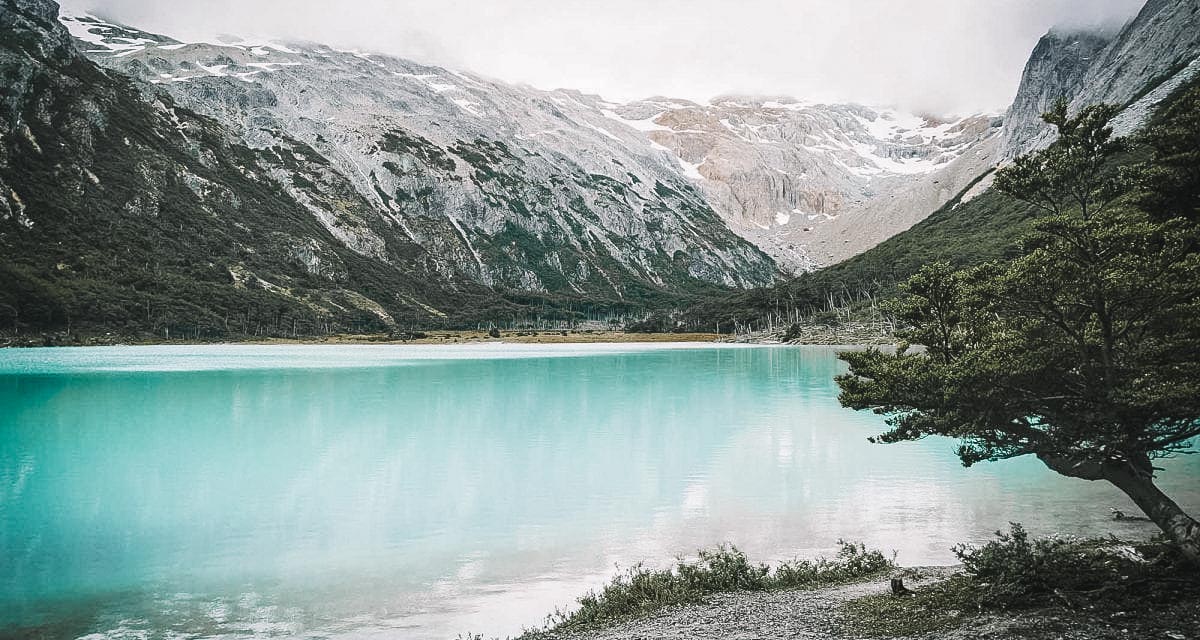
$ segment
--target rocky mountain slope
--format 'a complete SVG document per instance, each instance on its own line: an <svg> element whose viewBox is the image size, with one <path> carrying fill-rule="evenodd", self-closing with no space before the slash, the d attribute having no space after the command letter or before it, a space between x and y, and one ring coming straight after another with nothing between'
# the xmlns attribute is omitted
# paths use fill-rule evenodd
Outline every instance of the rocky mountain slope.
<svg viewBox="0 0 1200 640"><path fill-rule="evenodd" d="M1050 133L1040 116L1047 111L1057 98L1076 94L1094 58L1112 42L1112 34L1052 30L1039 40L1026 64L1016 96L1008 111L999 149L1002 160L1010 160L1035 147L1039 138Z"/></svg>
<svg viewBox="0 0 1200 640"><path fill-rule="evenodd" d="M1195 0L1148 0L1136 17L1115 33L1093 33L1052 30L1039 42L1025 68L1017 95L1005 118L1004 132L997 160L1006 161L1030 150L1047 146L1053 139L1052 128L1040 121L1040 115L1058 96L1069 99L1073 110L1101 101L1126 108L1114 122L1114 131L1119 135L1128 135L1143 125L1154 107L1179 86L1200 72L1200 3Z"/></svg>
<svg viewBox="0 0 1200 640"><path fill-rule="evenodd" d="M97 62L143 80L189 107L237 127L250 147L271 147L279 134L297 138L321 154L388 218L400 221L409 238L473 274L481 283L522 289L589 288L588 278L616 278L623 269L663 283L673 278L669 264L684 262L690 276L739 288L770 283L774 269L760 256L723 236L711 216L765 251L787 272L804 271L842 259L904 229L940 205L987 168L978 160L989 158L1000 120L986 115L948 121L858 106L805 104L789 98L718 98L705 105L663 98L621 105L569 90L542 91L390 57L302 43L184 43L85 16L63 19ZM517 235L541 245L529 251L511 251ZM355 233L351 244L366 249L378 239ZM613 257L613 265L579 259L594 252Z"/></svg>
<svg viewBox="0 0 1200 640"><path fill-rule="evenodd" d="M769 285L786 275L836 263L906 230L965 191L980 193L995 162L1049 141L1036 116L1059 94L1078 105L1101 100L1127 105L1118 128L1132 132L1161 98L1196 72L1200 28L1195 0L1152 0L1118 34L1051 33L1036 47L1009 114L946 119L854 105L814 104L786 97L723 96L703 104L660 97L621 105L571 90L544 91L390 57L308 43L249 42L187 43L88 16L60 16L50 0L2 0L0 170L0 324L64 327L87 317L102 325L207 332L318 332L334 328L468 322L591 307L644 310L702 294Z"/></svg>
<svg viewBox="0 0 1200 640"><path fill-rule="evenodd" d="M380 94L371 84L389 76L435 91L431 78L400 62L393 68L362 55L343 54L324 86L312 87L295 75L296 92L275 94L250 78L301 65L262 59L259 47L211 47L220 56L240 56L197 68L207 79L172 83L196 89L194 97L100 68L83 56L49 0L3 0L0 5L0 70L5 76L0 127L0 321L14 332L105 328L191 336L289 334L577 314L590 308L639 309L690 294L772 283L779 275L773 260L729 230L694 187L675 173L630 161L630 171L604 153L565 155L553 145L525 146L520 141L543 133L502 126L508 137L490 137L493 128L462 126L453 135L437 133L440 122L520 108L519 104L489 105L487 87L477 88L479 104L460 96L423 111L408 108L401 93ZM168 38L106 26L107 54L185 49ZM315 66L334 53L315 47L299 55ZM338 126L320 126L330 113L338 114ZM552 107L538 107L551 118L559 118Z"/></svg>
<svg viewBox="0 0 1200 640"><path fill-rule="evenodd" d="M148 98L124 76L104 71L82 56L57 18L57 5L45 0L0 0L0 193L0 322L8 333L54 330L141 332L195 338L240 333L249 335L312 333L434 322L454 316L507 312L515 307L408 239L390 234L369 252L352 250L341 238L356 232L384 237L388 226L350 184L324 170L323 160L302 142L284 137L271 149L248 148L220 124L180 106L163 94ZM315 218L312 203L292 196L289 184L322 183L320 195L333 224ZM341 219L348 233L335 232Z"/></svg>
<svg viewBox="0 0 1200 640"><path fill-rule="evenodd" d="M390 238L416 243L441 259L447 274L462 271L483 285L526 292L583 293L624 297L631 283L682 291L703 283L734 287L762 286L774 282L778 271L770 258L730 231L695 187L631 130L623 130L568 92L544 93L399 59L300 43L265 45L184 43L87 18L63 19L97 62L147 82L149 96L161 93L236 130L246 145L267 151L297 139L316 155L299 161L321 177L306 183L289 179L286 170L274 176L336 236L359 254L375 257ZM347 182L371 209L335 218L327 183Z"/></svg>
<svg viewBox="0 0 1200 640"><path fill-rule="evenodd" d="M724 96L704 104L657 98L612 108L613 113L677 156L686 174L699 184L715 208L738 233L756 242L791 271L804 271L843 260L905 229L947 201L990 166L993 144L999 133L1000 118L986 115L947 120L855 105L812 104L785 97L767 98Z"/></svg>
<svg viewBox="0 0 1200 640"><path fill-rule="evenodd" d="M1151 1L1117 33L1076 33L1053 30L1034 48L1015 101L1005 118L997 156L1005 159L1051 141L1041 134L1040 115L1059 95L1070 97L1075 108L1098 101L1127 105L1114 122L1115 131L1125 136L1157 124L1187 139L1188 123L1168 123L1169 109L1181 109L1174 118L1187 118L1196 111L1184 106L1200 85L1196 41L1200 34L1200 4L1192 0ZM989 174L910 228L845 261L769 288L736 293L692 311L684 322L719 322L757 330L787 326L788 318L807 316L817 323L844 323L849 315L839 318L828 309L831 304L860 314L854 320L873 321L877 302L898 295L898 286L925 265L939 260L962 266L1019 256L1019 241L1043 215L1038 208L990 189ZM1109 176L1147 160L1151 151L1136 143L1102 170Z"/></svg>

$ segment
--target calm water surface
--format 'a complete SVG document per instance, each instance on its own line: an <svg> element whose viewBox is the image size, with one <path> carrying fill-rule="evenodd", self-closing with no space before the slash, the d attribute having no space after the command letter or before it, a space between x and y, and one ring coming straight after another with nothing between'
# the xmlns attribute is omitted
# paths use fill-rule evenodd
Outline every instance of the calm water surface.
<svg viewBox="0 0 1200 640"><path fill-rule="evenodd" d="M946 440L885 446L865 442L883 426L879 417L840 409L831 377L841 369L831 348L480 345L468 347L318 346L123 347L0 351L0 636L38 630L52 637L126 638L243 637L451 638L465 632L513 633L638 560L661 561L721 542L733 541L756 559L776 560L830 553L840 537L895 551L901 564L952 563L949 547L961 540L979 540L1016 519L1038 533L1144 535L1151 529L1107 520L1108 506L1135 509L1108 485L1058 477L1030 459L960 468ZM1187 509L1200 510L1200 455L1167 461L1161 484Z"/></svg>

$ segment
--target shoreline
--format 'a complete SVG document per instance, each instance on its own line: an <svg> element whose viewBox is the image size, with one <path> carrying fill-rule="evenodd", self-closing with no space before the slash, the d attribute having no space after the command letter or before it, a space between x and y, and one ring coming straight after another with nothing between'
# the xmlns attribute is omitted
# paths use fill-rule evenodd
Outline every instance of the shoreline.
<svg viewBox="0 0 1200 640"><path fill-rule="evenodd" d="M864 638L903 640L973 640L981 637L996 640L1120 640L1154 637L1166 640L1187 640L1200 622L1200 610L1186 599L1146 609L1133 605L1122 611L1104 611L1085 606L1073 607L1049 600L1042 606L1004 610L976 610L938 607L913 603L914 596L896 596L891 594L891 578L899 577L918 594L962 578L962 565L899 567L894 572L830 586L769 591L730 591L708 595L700 602L670 606L592 626L527 631L514 640L624 640L630 638L652 638L656 640L723 640L729 638L820 638L824 640L860 640ZM879 627L879 619L889 619L884 628ZM479 635L466 638L480 640L489 636Z"/></svg>
<svg viewBox="0 0 1200 640"><path fill-rule="evenodd" d="M0 348L170 345L174 346L231 345L343 345L365 344L386 345L430 345L507 343L512 344L582 344L599 343L620 344L643 343L698 343L788 346L878 346L895 344L895 337L874 333L819 326L791 339L779 332L744 335L722 334L706 332L658 333L628 332L617 330L501 330L497 338L485 330L416 330L388 333L336 334L321 336L228 338L207 340L185 339L167 339L150 336L91 335L87 336L55 334L10 338L0 343Z"/></svg>
<svg viewBox="0 0 1200 640"><path fill-rule="evenodd" d="M178 346L230 345L414 345L514 344L665 343L733 343L730 336L713 333L628 333L620 331L580 330L571 331L529 330L501 331L499 337L493 337L485 330L439 330L415 331L395 334L335 334L327 336L299 337L290 338L276 337L237 339L192 340L188 339L172 340L157 338L118 336L95 336L48 339L40 336L14 339L0 344L0 348L105 346L129 346L165 345Z"/></svg>
<svg viewBox="0 0 1200 640"><path fill-rule="evenodd" d="M827 586L766 591L733 591L710 594L701 602L668 606L660 609L589 627L537 630L518 636L515 640L622 640L628 638L653 638L657 640L718 640L726 638L782 638L787 637L837 639L870 636L870 630L847 625L842 615L843 608L850 602L861 598L889 593L891 575L903 575L908 585L918 588L945 580L960 570L960 565L899 568L890 573ZM946 638L972 637L947 635Z"/></svg>
<svg viewBox="0 0 1200 640"><path fill-rule="evenodd" d="M500 331L500 337L490 336L487 331L469 330L437 330L439 331L417 332L421 337L403 337L384 334L345 334L320 338L277 338L241 341L235 343L267 345L274 344L372 344L411 345L489 344L577 344L600 343L712 343L723 342L721 335L713 333L630 333L615 331L538 331L532 330Z"/></svg>

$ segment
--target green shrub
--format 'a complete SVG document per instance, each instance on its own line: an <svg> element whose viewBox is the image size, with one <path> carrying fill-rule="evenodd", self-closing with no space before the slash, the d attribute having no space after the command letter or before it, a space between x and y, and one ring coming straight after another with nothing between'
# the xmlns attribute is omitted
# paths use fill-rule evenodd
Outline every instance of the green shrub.
<svg viewBox="0 0 1200 640"><path fill-rule="evenodd" d="M571 612L557 612L547 620L552 628L584 626L645 613L670 605L699 602L708 594L723 592L810 588L842 583L894 569L894 563L878 550L868 550L864 545L839 541L839 551L834 557L785 562L773 569L767 565L751 563L743 552L735 547L723 545L712 550L700 550L696 561L679 560L674 567L656 570L637 564L619 575L599 590L591 592L579 598L579 608Z"/></svg>
<svg viewBox="0 0 1200 640"><path fill-rule="evenodd" d="M973 599L980 607L1006 609L1042 604L1050 600L1069 603L1075 594L1086 594L1087 599L1108 598L1124 601L1130 585L1155 579L1181 569L1183 560L1168 546L1157 542L1130 544L1111 538L1079 540L1050 537L1031 540L1021 524L1011 522L1009 533L996 532L996 538L979 547L960 545L952 549L963 564L963 571L973 582Z"/></svg>
<svg viewBox="0 0 1200 640"><path fill-rule="evenodd" d="M1096 616L1112 616L1125 625L1131 621L1120 617L1134 610L1151 622L1162 612L1169 617L1177 603L1186 608L1200 599L1200 577L1173 546L1160 540L1132 543L1112 538L1075 539L1054 537L1031 539L1021 525L1013 523L1008 532L996 532L996 538L978 547L959 544L953 550L962 563L962 571L944 580L914 589L912 597L898 597L888 594L869 595L849 602L843 608L842 626L856 635L883 637L922 635L961 624L967 617L984 612L1054 608ZM917 572L907 569L908 577L918 578Z"/></svg>
<svg viewBox="0 0 1200 640"><path fill-rule="evenodd" d="M839 550L833 559L827 559L822 557L815 560L795 560L783 563L776 567L772 576L772 588L809 588L849 581L894 569L894 562L878 550L870 550L862 543L854 543L838 540Z"/></svg>
<svg viewBox="0 0 1200 640"><path fill-rule="evenodd" d="M769 585L770 568L763 564L755 565L751 564L744 553L735 547L721 546L714 550L700 550L697 563L678 563L676 569L678 576L687 590L698 594L734 591L757 591L766 589Z"/></svg>

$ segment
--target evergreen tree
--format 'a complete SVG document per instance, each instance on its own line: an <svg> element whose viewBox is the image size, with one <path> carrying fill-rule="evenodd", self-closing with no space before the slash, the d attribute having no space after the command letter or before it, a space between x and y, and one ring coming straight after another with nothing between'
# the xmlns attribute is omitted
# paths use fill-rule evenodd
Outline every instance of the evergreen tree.
<svg viewBox="0 0 1200 640"><path fill-rule="evenodd" d="M1134 168L1130 175L1140 189L1139 204L1154 216L1161 219L1173 216L1183 216L1193 220L1200 216L1200 85L1186 91L1164 111L1162 124L1148 129L1142 137L1143 142L1154 151L1152 160Z"/></svg>
<svg viewBox="0 0 1200 640"><path fill-rule="evenodd" d="M1156 487L1153 460L1189 450L1200 433L1200 236L1195 223L1182 216L1150 216L1118 199L1118 181L1106 177L1105 160L1121 148L1106 124L1115 110L1101 104L1069 117L1062 101L1043 117L1057 127L1061 135L1051 147L1021 158L998 173L996 188L1047 211L1015 260L956 270L943 263L927 266L908 282L897 316L909 326L895 354L875 350L843 353L851 372L838 377L841 404L886 415L890 429L878 439L887 443L938 435L960 439L958 454L965 465L1033 454L1055 472L1078 478L1108 481L1128 495L1189 557L1200 562L1200 525Z"/></svg>

